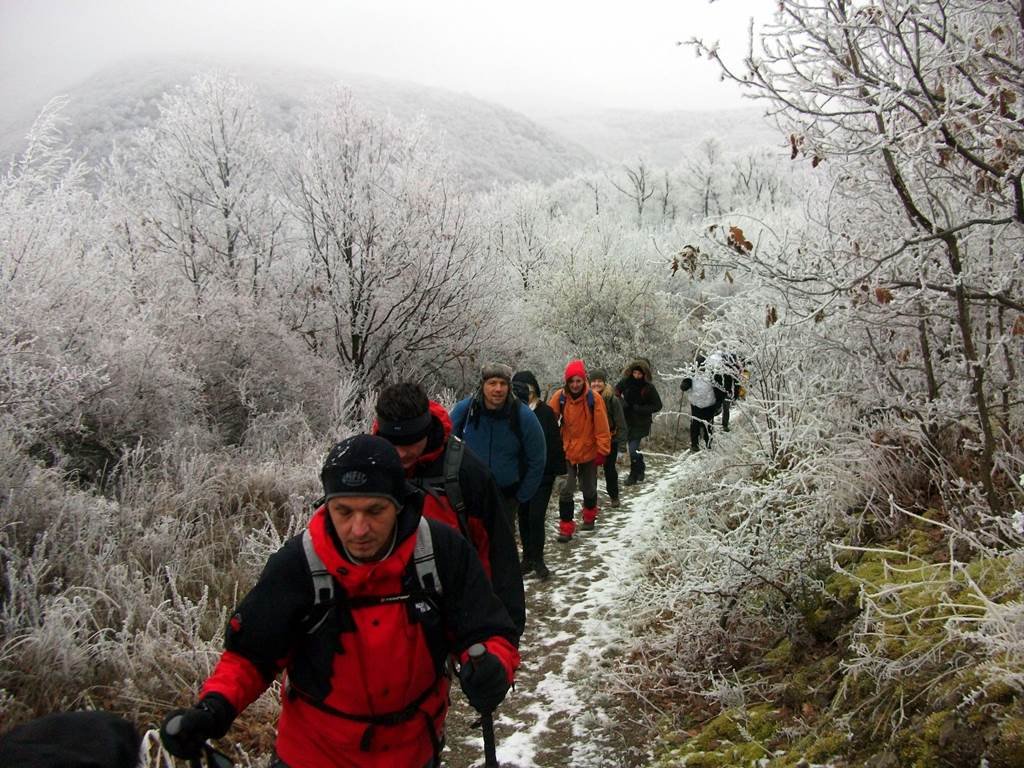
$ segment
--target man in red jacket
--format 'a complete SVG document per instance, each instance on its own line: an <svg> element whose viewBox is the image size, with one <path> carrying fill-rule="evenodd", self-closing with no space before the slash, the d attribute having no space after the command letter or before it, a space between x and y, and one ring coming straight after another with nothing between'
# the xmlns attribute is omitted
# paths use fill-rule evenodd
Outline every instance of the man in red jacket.
<svg viewBox="0 0 1024 768"><path fill-rule="evenodd" d="M244 598L229 621L224 652L193 707L169 713L161 729L162 742L174 756L195 760L205 740L224 736L237 714L263 693L281 670L286 671L276 748L279 768L348 768L433 767L439 765L448 700L447 659L453 654L462 661L459 678L470 704L485 714L502 702L518 665L517 633L467 540L446 525L421 517L422 496L407 484L399 457L389 441L363 434L334 445L321 471L325 500L302 535L295 536L270 558L255 587Z"/></svg>
<svg viewBox="0 0 1024 768"><path fill-rule="evenodd" d="M521 635L526 619L523 580L512 527L502 509L498 488L487 465L453 435L450 418L443 406L430 400L421 386L410 381L387 385L379 394L376 405L376 419L372 431L392 443L398 452L408 480L427 493L423 508L423 515L448 524L463 533L473 544L498 597L502 601Z"/></svg>

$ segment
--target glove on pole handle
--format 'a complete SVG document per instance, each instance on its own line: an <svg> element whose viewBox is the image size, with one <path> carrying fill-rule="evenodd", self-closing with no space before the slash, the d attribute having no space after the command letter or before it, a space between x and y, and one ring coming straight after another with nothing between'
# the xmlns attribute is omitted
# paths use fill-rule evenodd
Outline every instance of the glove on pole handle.
<svg viewBox="0 0 1024 768"><path fill-rule="evenodd" d="M229 768L234 765L227 756L214 749L208 744L204 742L203 749L206 755L208 768ZM182 715L178 715L170 720L166 726L166 732L173 737L180 733L183 719ZM190 768L202 768L202 761L199 757L189 760Z"/></svg>
<svg viewBox="0 0 1024 768"><path fill-rule="evenodd" d="M498 768L493 721L493 712L481 713L481 725L484 743L485 761L485 768ZM477 660L484 656L487 648L481 643L477 643L468 648L469 663L475 668Z"/></svg>
<svg viewBox="0 0 1024 768"><path fill-rule="evenodd" d="M183 719L183 715L177 715L169 721L165 727L166 733L171 736L175 736L180 733ZM190 768L202 768L199 757L189 760Z"/></svg>

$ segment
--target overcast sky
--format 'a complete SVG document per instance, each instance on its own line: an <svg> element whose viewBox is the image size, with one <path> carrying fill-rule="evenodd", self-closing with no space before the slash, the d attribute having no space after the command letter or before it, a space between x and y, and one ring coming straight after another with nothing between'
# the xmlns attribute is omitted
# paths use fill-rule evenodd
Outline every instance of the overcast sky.
<svg viewBox="0 0 1024 768"><path fill-rule="evenodd" d="M712 109L745 105L736 86L720 82L715 66L674 43L695 36L721 41L726 55L738 59L745 50L748 21L753 14L766 19L774 0L515 0L201 0L0 0L0 103L43 101L109 63L145 54L200 52L210 54L255 56L273 61L392 77L465 92L521 109L545 110L584 106L660 109Z"/></svg>

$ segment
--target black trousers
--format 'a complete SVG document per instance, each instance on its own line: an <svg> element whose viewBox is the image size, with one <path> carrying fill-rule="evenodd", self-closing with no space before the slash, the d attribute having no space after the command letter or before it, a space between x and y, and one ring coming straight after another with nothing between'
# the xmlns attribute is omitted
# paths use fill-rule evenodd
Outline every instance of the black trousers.
<svg viewBox="0 0 1024 768"><path fill-rule="evenodd" d="M619 444L613 441L611 445L611 452L606 458L603 465L607 494L612 499L618 499L619 495L619 481L616 463L617 456L619 451Z"/></svg>
<svg viewBox="0 0 1024 768"><path fill-rule="evenodd" d="M520 504L518 512L519 531L523 550L522 560L536 563L543 561L543 555L546 531L545 527L546 513L555 481L555 475L544 475L536 492L529 502Z"/></svg>
<svg viewBox="0 0 1024 768"><path fill-rule="evenodd" d="M690 433L691 450L698 451L702 442L706 448L710 448L713 430L712 423L714 418L721 409L721 404L717 403L704 409L691 404Z"/></svg>

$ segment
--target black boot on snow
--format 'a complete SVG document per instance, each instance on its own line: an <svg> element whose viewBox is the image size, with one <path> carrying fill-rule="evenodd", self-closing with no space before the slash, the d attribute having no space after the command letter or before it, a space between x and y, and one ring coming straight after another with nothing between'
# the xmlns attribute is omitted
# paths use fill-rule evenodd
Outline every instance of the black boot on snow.
<svg viewBox="0 0 1024 768"><path fill-rule="evenodd" d="M637 465L631 465L630 471L627 478L623 482L623 486L630 486L635 485L638 481L639 470Z"/></svg>
<svg viewBox="0 0 1024 768"><path fill-rule="evenodd" d="M536 564L534 570L534 574L537 579L544 581L549 580L551 573L543 560L539 560Z"/></svg>

